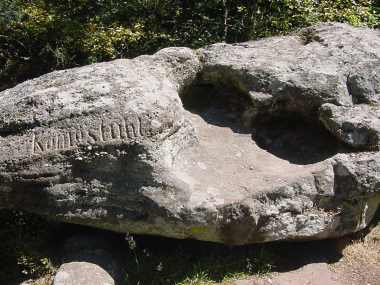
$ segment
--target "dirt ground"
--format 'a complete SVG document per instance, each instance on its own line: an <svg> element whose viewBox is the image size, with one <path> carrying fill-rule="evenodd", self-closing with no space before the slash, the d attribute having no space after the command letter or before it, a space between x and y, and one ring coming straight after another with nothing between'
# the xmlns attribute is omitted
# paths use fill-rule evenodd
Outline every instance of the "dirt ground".
<svg viewBox="0 0 380 285"><path fill-rule="evenodd" d="M320 257L316 256L317 260L301 266L299 268L287 271L275 272L263 277L254 277L229 283L224 283L221 285L317 285L380 285L380 225L371 229L366 236L358 240L353 241L349 238L341 239L337 241L332 241L331 246L335 245L337 250L341 252L342 256L331 259L331 256L326 255L326 260Z"/></svg>

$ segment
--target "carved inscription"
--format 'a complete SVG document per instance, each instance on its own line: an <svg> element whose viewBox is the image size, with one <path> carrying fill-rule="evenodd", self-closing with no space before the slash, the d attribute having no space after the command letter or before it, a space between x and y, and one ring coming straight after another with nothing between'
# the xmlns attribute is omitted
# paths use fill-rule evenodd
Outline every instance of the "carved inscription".
<svg viewBox="0 0 380 285"><path fill-rule="evenodd" d="M78 128L60 132L55 132L51 134L44 133L40 134L33 134L31 142L31 153L43 153L53 151L66 150L77 147L80 145L88 145L105 143L115 141L132 141L140 137L142 137L144 132L151 135L155 133L150 130L145 130L146 128L141 119L136 117L137 118L131 119L122 118L115 120L103 120L101 121L93 127L82 126Z"/></svg>

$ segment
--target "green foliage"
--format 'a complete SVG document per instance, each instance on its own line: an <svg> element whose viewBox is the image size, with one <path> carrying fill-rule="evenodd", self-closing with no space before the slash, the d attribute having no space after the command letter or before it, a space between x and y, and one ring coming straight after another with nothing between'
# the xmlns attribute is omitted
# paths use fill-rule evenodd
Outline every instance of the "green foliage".
<svg viewBox="0 0 380 285"><path fill-rule="evenodd" d="M7 24L13 21L17 21L20 20L17 2L12 0L4 0L0 2L0 26L3 31L6 28Z"/></svg>
<svg viewBox="0 0 380 285"><path fill-rule="evenodd" d="M255 1L235 0L182 1L178 0L62 0L1 0L0 5L0 90L15 84L28 78L34 77L52 70L65 68L118 58L132 57L145 53L152 53L163 47L172 46L187 46L195 48L219 41L236 42L288 32L321 21L333 21L346 22L358 26L379 27L379 5L377 0L339 0L335 1L325 0L259 0Z"/></svg>
<svg viewBox="0 0 380 285"><path fill-rule="evenodd" d="M187 241L138 237L136 241L133 236L127 235L125 239L127 248L125 257L126 263L125 284L166 284L189 285L207 285L222 282L228 282L233 280L240 279L253 275L261 275L270 273L276 261L274 248L266 245L258 245L238 247L229 247L217 244L195 241Z"/></svg>
<svg viewBox="0 0 380 285"><path fill-rule="evenodd" d="M119 252L120 265L125 267L122 284L156 284L203 285L243 278L253 274L265 274L270 272L276 261L275 249L268 245L258 245L239 247L229 247L218 244L195 241L174 240L156 237L135 237L131 235L121 235L89 228L69 225L55 224L35 215L12 210L0 210L0 240L0 284L19 284L22 279L33 279L51 276L55 269L51 260L57 262L64 242L68 238L79 234L100 236L112 243L114 248Z"/></svg>
<svg viewBox="0 0 380 285"><path fill-rule="evenodd" d="M48 249L47 245L50 240L51 228L49 224L43 219L37 216L24 214L23 212L10 210L0 210L0 222L1 226L0 231L0 284L12 284L17 280L21 280L27 278L35 278L41 275L48 274L53 271L53 266L48 256Z"/></svg>

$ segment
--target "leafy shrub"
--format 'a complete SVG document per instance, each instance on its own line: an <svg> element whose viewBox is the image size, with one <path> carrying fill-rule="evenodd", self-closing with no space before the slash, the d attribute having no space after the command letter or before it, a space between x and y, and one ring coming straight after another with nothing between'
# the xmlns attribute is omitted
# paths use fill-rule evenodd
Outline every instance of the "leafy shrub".
<svg viewBox="0 0 380 285"><path fill-rule="evenodd" d="M35 278L41 275L48 274L53 271L53 266L49 258L50 250L47 245L51 242L53 226L41 217L14 210L6 210L2 209L0 212L0 222L1 226L0 231L0 284L13 284L17 280L21 280L27 278Z"/></svg>
<svg viewBox="0 0 380 285"><path fill-rule="evenodd" d="M124 57L133 57L143 53L152 53L163 47L172 46L181 46L198 47L219 41L236 42L283 33L321 21L332 21L347 22L356 26L380 27L379 6L376 0L259 0L255 1L241 0L210 0L206 1L174 0L36 0L1 0L0 5L0 90L7 88L19 82L55 69L60 69Z"/></svg>

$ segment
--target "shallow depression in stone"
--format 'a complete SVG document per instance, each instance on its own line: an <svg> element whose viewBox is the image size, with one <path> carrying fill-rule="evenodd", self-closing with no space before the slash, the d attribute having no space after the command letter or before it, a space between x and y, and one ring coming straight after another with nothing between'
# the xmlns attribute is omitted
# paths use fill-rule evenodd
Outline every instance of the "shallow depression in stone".
<svg viewBox="0 0 380 285"><path fill-rule="evenodd" d="M232 191L234 194L267 189L274 185L285 185L298 177L307 176L321 168L321 162L333 156L339 151L340 147L334 138L327 133L320 125L311 123L295 115L285 113L275 118L269 116L253 122L248 125L242 119L245 109L251 103L244 93L240 92L233 88L219 88L209 85L199 85L187 90L182 96L184 107L189 110L188 115L196 129L199 139L199 145L186 150L177 157L175 167L177 174L190 185L195 188L201 189L205 187L212 191L219 189L228 190L239 189L244 191Z"/></svg>

